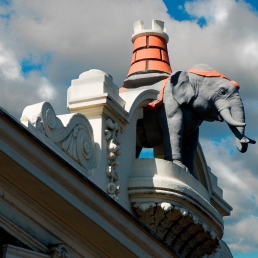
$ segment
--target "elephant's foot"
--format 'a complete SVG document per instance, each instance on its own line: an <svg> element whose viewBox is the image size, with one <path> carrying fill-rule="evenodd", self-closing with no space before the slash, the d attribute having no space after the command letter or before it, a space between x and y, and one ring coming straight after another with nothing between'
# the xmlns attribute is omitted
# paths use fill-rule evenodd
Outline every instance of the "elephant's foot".
<svg viewBox="0 0 258 258"><path fill-rule="evenodd" d="M179 160L173 160L172 162L177 165L179 166L188 172L189 172L188 168Z"/></svg>

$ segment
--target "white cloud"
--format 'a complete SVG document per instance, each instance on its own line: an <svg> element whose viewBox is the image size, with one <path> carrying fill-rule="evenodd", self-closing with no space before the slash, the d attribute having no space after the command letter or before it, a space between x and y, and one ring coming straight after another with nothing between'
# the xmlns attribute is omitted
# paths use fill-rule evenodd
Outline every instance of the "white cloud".
<svg viewBox="0 0 258 258"><path fill-rule="evenodd" d="M230 0L199 0L195 1L185 3L185 8L188 13L199 19L201 17L205 18L208 23L218 23L223 22L228 18L230 10L232 6L234 1Z"/></svg>
<svg viewBox="0 0 258 258"><path fill-rule="evenodd" d="M258 220L257 217L252 216L252 214L258 215L258 209L257 205L258 195L257 190L258 180L258 176L254 167L256 166L258 153L257 148L251 153L248 154L249 159L237 152L232 152L232 148L235 144L232 137L228 137L219 142L213 142L203 139L201 141L208 164L212 169L212 171L218 178L218 184L223 190L224 198L233 208L231 216L225 219L225 241L229 244L231 251L236 252L258 251L258 247L254 244L257 243L257 237L249 232L255 232L256 225L252 223Z"/></svg>
<svg viewBox="0 0 258 258"><path fill-rule="evenodd" d="M38 94L41 98L45 100L45 99L52 100L56 97L56 93L54 88L51 84L47 78L43 77L41 77L40 80L39 88L38 90Z"/></svg>
<svg viewBox="0 0 258 258"><path fill-rule="evenodd" d="M257 251L250 247L255 246L257 246L258 238L258 217L253 216L249 216L233 225L229 225L225 227L227 231L232 237L231 243L228 243L230 249L235 251L236 252L245 253L250 252Z"/></svg>
<svg viewBox="0 0 258 258"><path fill-rule="evenodd" d="M20 70L21 68L18 61L15 59L14 54L10 49L6 49L0 42L0 71L5 78L6 76L6 79L15 80L19 80L21 79L21 75Z"/></svg>
<svg viewBox="0 0 258 258"><path fill-rule="evenodd" d="M7 48L0 42L0 81L1 89L0 100L1 106L5 108L9 112L17 118L19 119L20 116L24 107L34 102L39 102L44 100L49 101L53 100L54 97L56 97L56 90L53 86L48 79L35 72L30 73L28 77L24 77L21 71L21 67L16 57L14 52Z"/></svg>
<svg viewBox="0 0 258 258"><path fill-rule="evenodd" d="M257 67L258 65L258 37L257 40L251 40L245 44L243 45L243 49L242 54L243 62L245 63L249 62L250 66L253 67Z"/></svg>

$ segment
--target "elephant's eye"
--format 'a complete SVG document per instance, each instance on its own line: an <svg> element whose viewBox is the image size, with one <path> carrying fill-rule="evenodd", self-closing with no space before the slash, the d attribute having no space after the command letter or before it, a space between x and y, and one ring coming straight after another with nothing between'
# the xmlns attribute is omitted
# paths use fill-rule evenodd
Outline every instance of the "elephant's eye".
<svg viewBox="0 0 258 258"><path fill-rule="evenodd" d="M220 88L219 90L219 94L224 95L226 94L226 89L224 88Z"/></svg>

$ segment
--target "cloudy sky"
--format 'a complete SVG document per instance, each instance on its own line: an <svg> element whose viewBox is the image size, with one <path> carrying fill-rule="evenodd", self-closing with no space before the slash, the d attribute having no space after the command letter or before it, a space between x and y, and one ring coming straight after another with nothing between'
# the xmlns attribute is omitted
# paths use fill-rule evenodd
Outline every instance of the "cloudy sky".
<svg viewBox="0 0 258 258"><path fill-rule="evenodd" d="M66 92L72 79L76 79L84 71L95 68L102 70L112 75L116 84L121 87L129 68L132 48L131 37L133 30L132 24L139 19L144 20L146 28L151 28L151 19L163 20L170 38L168 46L172 70L186 70L198 63L206 63L240 84L240 93L244 103L246 112L246 135L257 140L258 132L258 14L258 0L242 0L163 0L72 0L0 0L0 105L19 120L25 106L46 100L50 102L58 114L68 113L66 106ZM258 145L249 146L248 153L240 154L235 148L233 136L226 124L217 122L211 123L206 122L201 126L200 139L208 164L218 178L220 187L224 189L224 198L234 209L231 216L225 219L225 239L236 258L258 257Z"/></svg>

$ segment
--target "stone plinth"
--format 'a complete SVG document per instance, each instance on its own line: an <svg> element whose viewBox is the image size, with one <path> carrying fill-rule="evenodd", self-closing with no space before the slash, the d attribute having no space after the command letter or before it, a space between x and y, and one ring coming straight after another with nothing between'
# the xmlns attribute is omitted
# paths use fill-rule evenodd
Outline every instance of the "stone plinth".
<svg viewBox="0 0 258 258"><path fill-rule="evenodd" d="M79 112L87 117L93 129L96 142L102 151L100 157L98 167L98 171L106 171L106 176L101 173L97 173L91 178L101 189L105 189L109 196L118 201L118 195L121 187L116 183L119 178L117 170L119 163L117 157L121 155L121 149L119 139L119 134L122 133L124 125L128 123L128 113L124 110L125 102L119 95L119 88L113 82L112 76L102 71L96 69L92 69L81 74L78 79L72 80L72 84L69 88L67 94L67 105L69 110L73 113Z"/></svg>
<svg viewBox="0 0 258 258"><path fill-rule="evenodd" d="M204 186L189 173L171 162L159 159L139 159L134 161L132 174L128 182L128 193L133 206L139 219L184 257L200 257L211 254L219 247L219 239L221 239L223 234L223 224L222 217L219 213L210 203L210 197L209 193Z"/></svg>

